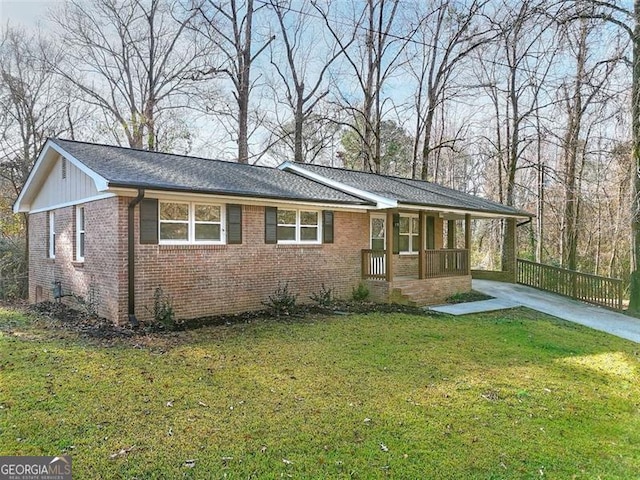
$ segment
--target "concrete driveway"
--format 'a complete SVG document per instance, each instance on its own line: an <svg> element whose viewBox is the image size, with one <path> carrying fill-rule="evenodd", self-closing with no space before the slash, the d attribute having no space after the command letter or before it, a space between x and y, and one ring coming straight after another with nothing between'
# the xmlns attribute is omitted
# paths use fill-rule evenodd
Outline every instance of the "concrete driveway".
<svg viewBox="0 0 640 480"><path fill-rule="evenodd" d="M505 308L516 306L522 306L554 316L562 319L580 324L640 343L640 319L638 319L595 306L589 305L569 298L546 292L522 285L485 280L477 280L473 279L473 289L493 297L499 302L505 303Z"/></svg>

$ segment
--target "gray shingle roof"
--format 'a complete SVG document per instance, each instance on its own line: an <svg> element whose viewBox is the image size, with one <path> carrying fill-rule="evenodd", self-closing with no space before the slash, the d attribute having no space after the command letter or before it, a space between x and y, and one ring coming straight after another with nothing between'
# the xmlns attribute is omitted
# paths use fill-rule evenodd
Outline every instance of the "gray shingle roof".
<svg viewBox="0 0 640 480"><path fill-rule="evenodd" d="M279 169L209 159L58 139L50 140L108 181L110 187L141 188L300 201L360 205L374 205L371 201L307 178L299 174ZM510 216L531 217L530 213L428 182L336 168L305 164L297 166L328 179L396 201L400 204L421 206Z"/></svg>
<svg viewBox="0 0 640 480"><path fill-rule="evenodd" d="M244 196L264 198L348 204L371 204L362 199L293 174L272 168L141 150L58 139L50 139L76 159L107 180L112 187L123 187L144 188Z"/></svg>
<svg viewBox="0 0 640 480"><path fill-rule="evenodd" d="M476 196L468 194L433 183L420 180L415 180L344 169L305 164L300 167L335 181L389 198L394 199L403 204L433 207L444 207L453 209L496 214L532 217L530 213Z"/></svg>

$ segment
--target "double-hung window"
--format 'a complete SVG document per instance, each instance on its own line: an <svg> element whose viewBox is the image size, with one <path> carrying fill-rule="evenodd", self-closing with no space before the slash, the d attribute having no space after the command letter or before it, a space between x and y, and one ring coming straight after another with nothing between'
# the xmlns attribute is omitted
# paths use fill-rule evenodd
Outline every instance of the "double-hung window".
<svg viewBox="0 0 640 480"><path fill-rule="evenodd" d="M76 209L76 256L76 261L80 262L84 261L85 253L85 210L84 206L77 206Z"/></svg>
<svg viewBox="0 0 640 480"><path fill-rule="evenodd" d="M400 253L419 253L419 221L417 215L400 215L399 222L399 249Z"/></svg>
<svg viewBox="0 0 640 480"><path fill-rule="evenodd" d="M171 244L206 243L224 243L223 214L222 206L195 202L165 202L161 201L159 207L159 239L161 243Z"/></svg>
<svg viewBox="0 0 640 480"><path fill-rule="evenodd" d="M54 259L56 251L55 245L56 245L55 220L55 214L54 210L49 212L48 221L48 257Z"/></svg>
<svg viewBox="0 0 640 480"><path fill-rule="evenodd" d="M277 212L277 235L278 243L320 243L321 239L320 234L320 217L319 212L315 211L298 210L290 209L281 209L279 208Z"/></svg>

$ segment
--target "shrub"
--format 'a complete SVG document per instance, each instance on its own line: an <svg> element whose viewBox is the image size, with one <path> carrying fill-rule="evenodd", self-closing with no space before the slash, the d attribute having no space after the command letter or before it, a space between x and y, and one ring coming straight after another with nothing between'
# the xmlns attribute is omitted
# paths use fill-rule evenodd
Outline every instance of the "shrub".
<svg viewBox="0 0 640 480"><path fill-rule="evenodd" d="M26 298L27 294L27 266L24 240L17 238L9 238L7 239L0 239L0 299L7 300L12 300L20 298Z"/></svg>
<svg viewBox="0 0 640 480"><path fill-rule="evenodd" d="M323 283L319 292L317 293L313 293L310 295L310 299L320 306L326 308L331 306L334 302L332 290L331 288L327 289Z"/></svg>
<svg viewBox="0 0 640 480"><path fill-rule="evenodd" d="M154 290L153 305L151 312L154 319L154 326L162 329L171 330L176 330L181 325L176 321L175 314L173 309L171 297L165 294L161 287L159 286Z"/></svg>
<svg viewBox="0 0 640 480"><path fill-rule="evenodd" d="M370 293L368 287L364 282L360 282L357 287L352 288L352 299L355 301L364 301L368 298Z"/></svg>
<svg viewBox="0 0 640 480"><path fill-rule="evenodd" d="M283 286L280 282L274 294L269 296L267 301L262 302L268 309L270 313L279 318L282 314L288 316L295 312L296 308L297 295L290 292L289 289L288 282L285 282Z"/></svg>
<svg viewBox="0 0 640 480"><path fill-rule="evenodd" d="M86 298L80 295L72 294L77 303L89 316L96 317L98 316L100 301L98 291L96 285L92 281L89 285Z"/></svg>

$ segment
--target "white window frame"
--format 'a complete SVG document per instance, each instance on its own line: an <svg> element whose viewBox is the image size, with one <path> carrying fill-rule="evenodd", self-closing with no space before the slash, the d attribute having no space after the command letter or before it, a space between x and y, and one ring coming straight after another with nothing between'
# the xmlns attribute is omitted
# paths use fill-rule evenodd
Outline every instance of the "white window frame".
<svg viewBox="0 0 640 480"><path fill-rule="evenodd" d="M284 224L276 223L276 230L281 226L295 226L295 240L282 240L278 239L278 244L307 244L305 245L314 244L322 244L322 211L311 209L303 209L282 207L278 207L278 211L296 211L296 217L295 224ZM303 227L301 224L301 213L312 213L316 214L316 220L317 236L315 240L301 240L301 231ZM310 225L306 226L310 228Z"/></svg>
<svg viewBox="0 0 640 480"><path fill-rule="evenodd" d="M75 258L77 262L84 262L85 258L81 240L84 236L85 243L84 241L85 251L86 249L86 226L85 209L84 205L77 205L76 208L76 223L75 227L76 235L76 247Z"/></svg>
<svg viewBox="0 0 640 480"><path fill-rule="evenodd" d="M48 258L55 259L55 250L56 252L55 245L56 236L55 229L55 212L50 210L48 214L49 222L49 232L48 230L49 243Z"/></svg>
<svg viewBox="0 0 640 480"><path fill-rule="evenodd" d="M164 200L159 200L158 213L158 236L159 244L164 245L220 245L226 243L226 209L224 204L215 203L200 201ZM160 228L162 223L186 223L182 220L160 220L161 204L181 204L188 205L187 234L187 240L171 240L167 239L163 240L161 237L161 230ZM195 224L220 224L220 240L195 240ZM195 221L195 211L196 205L219 207L220 211L220 222Z"/></svg>
<svg viewBox="0 0 640 480"><path fill-rule="evenodd" d="M399 232L399 236L408 236L409 240L408 244L409 250L399 250L399 253L403 255L414 255L419 253L419 249L415 251L413 249L413 237L417 235L419 239L419 215L413 214L400 214L400 218L409 218L409 234L403 234ZM412 227L413 223L413 219L418 219L418 232L414 232Z"/></svg>

